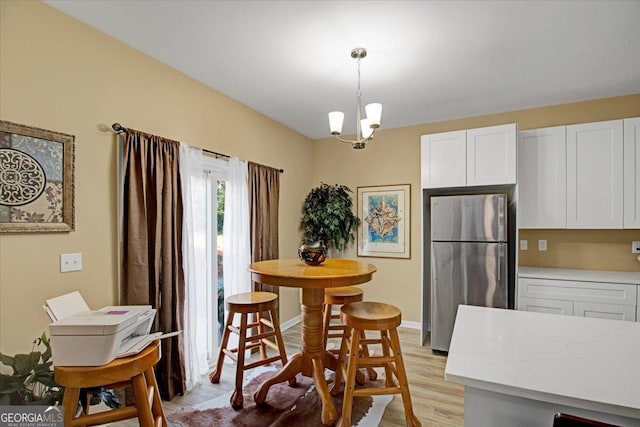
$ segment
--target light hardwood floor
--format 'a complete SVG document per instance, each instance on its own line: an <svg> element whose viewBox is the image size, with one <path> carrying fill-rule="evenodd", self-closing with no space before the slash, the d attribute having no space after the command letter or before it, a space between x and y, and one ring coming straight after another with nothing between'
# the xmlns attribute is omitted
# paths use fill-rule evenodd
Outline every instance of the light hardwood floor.
<svg viewBox="0 0 640 427"><path fill-rule="evenodd" d="M456 427L463 426L464 409L463 404L463 386L444 381L444 370L447 357L441 354L434 354L429 346L419 346L419 331L414 329L399 328L399 334L408 377L414 411L417 417L421 420L423 427ZM186 395L163 403L167 413L206 401L227 393L233 389L235 376L234 365L225 365L220 383L215 385L207 381ZM397 394L387 407L380 425L382 427L402 426L406 425L401 397ZM300 324L282 332L288 354L294 354L299 350L300 336Z"/></svg>

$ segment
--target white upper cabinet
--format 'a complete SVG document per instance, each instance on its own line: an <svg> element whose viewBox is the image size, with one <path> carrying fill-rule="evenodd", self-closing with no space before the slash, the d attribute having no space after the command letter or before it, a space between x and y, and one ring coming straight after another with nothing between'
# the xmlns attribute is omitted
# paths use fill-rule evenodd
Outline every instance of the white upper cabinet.
<svg viewBox="0 0 640 427"><path fill-rule="evenodd" d="M624 228L640 228L640 118L624 119L624 222Z"/></svg>
<svg viewBox="0 0 640 427"><path fill-rule="evenodd" d="M566 228L567 224L566 219L566 130L565 126L529 130L519 132L518 141L518 184L519 202L518 211L520 228Z"/></svg>
<svg viewBox="0 0 640 427"><path fill-rule="evenodd" d="M623 120L616 120L567 126L567 228L623 228Z"/></svg>
<svg viewBox="0 0 640 427"><path fill-rule="evenodd" d="M516 184L516 124L511 124L467 130L467 186L505 184Z"/></svg>
<svg viewBox="0 0 640 427"><path fill-rule="evenodd" d="M466 130L427 135L421 136L421 176L422 188L451 187L466 186Z"/></svg>
<svg viewBox="0 0 640 427"><path fill-rule="evenodd" d="M514 184L516 180L516 124L510 124L483 128L427 135L421 136L421 176L422 188L456 187L503 184Z"/></svg>

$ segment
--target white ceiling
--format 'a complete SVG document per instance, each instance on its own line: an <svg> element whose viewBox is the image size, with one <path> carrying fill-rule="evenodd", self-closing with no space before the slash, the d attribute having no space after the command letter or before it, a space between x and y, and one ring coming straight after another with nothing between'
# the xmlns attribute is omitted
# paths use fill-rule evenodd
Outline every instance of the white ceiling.
<svg viewBox="0 0 640 427"><path fill-rule="evenodd" d="M251 1L47 0L49 4L200 81L314 140L329 136L327 111L338 110L345 112L345 134L354 132L355 110L356 61L350 57L351 48L364 47L369 51L361 66L363 103L382 102L383 110L382 129L506 111L636 93L640 93L640 1Z"/></svg>

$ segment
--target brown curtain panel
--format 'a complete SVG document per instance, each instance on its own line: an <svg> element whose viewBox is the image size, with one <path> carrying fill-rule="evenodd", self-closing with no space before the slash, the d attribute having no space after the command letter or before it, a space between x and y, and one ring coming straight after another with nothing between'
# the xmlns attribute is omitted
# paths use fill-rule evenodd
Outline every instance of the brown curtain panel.
<svg viewBox="0 0 640 427"><path fill-rule="evenodd" d="M279 255L278 240L278 213L280 178L280 173L278 169L254 163L248 161L250 225L251 262L273 259L277 259ZM253 282L253 289L257 291L266 291L279 294L279 287Z"/></svg>
<svg viewBox="0 0 640 427"><path fill-rule="evenodd" d="M123 155L123 213L121 298L122 304L149 305L157 309L153 330L167 332L182 330L185 288L182 265L182 213L183 205L178 163L179 143L130 129L124 136ZM181 340L179 336L163 340L161 360L156 367L156 373L162 398L168 400L185 392L184 367Z"/></svg>

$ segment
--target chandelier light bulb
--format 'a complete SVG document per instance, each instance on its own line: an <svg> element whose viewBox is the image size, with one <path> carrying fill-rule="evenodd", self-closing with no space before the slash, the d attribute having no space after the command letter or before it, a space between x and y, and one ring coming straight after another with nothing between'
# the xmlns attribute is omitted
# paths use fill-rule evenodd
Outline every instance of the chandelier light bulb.
<svg viewBox="0 0 640 427"><path fill-rule="evenodd" d="M374 130L368 118L366 118L361 120L361 127L362 137L364 140L368 140L372 135Z"/></svg>
<svg viewBox="0 0 640 427"><path fill-rule="evenodd" d="M343 122L344 118L344 113L339 111L335 111L328 113L331 135L340 135L342 131Z"/></svg>
<svg viewBox="0 0 640 427"><path fill-rule="evenodd" d="M378 103L371 103L365 106L366 115L369 122L371 128L375 129L379 128L381 121L382 108L382 104Z"/></svg>

